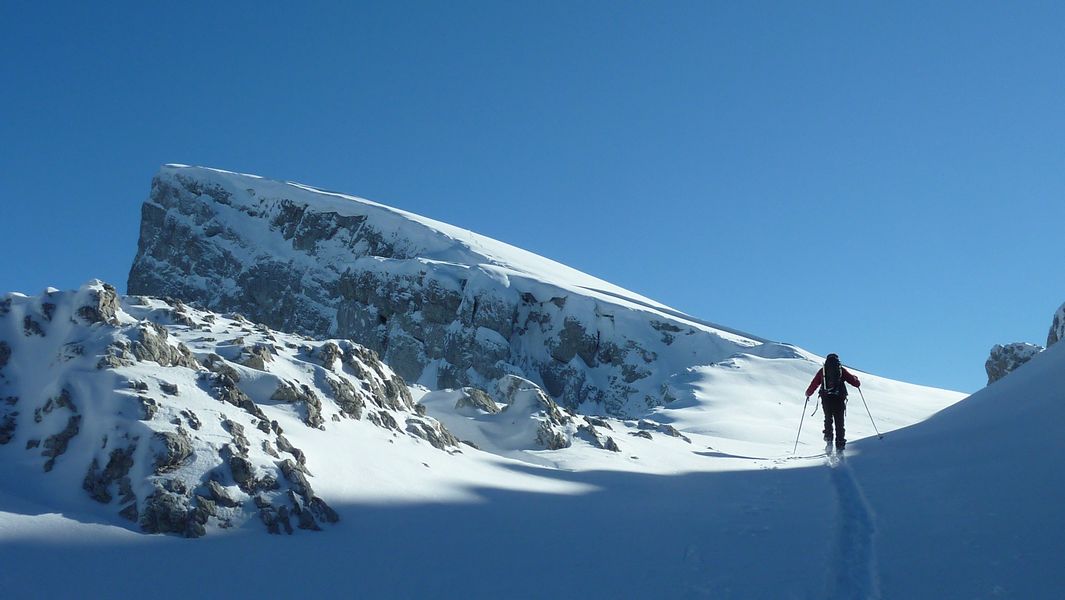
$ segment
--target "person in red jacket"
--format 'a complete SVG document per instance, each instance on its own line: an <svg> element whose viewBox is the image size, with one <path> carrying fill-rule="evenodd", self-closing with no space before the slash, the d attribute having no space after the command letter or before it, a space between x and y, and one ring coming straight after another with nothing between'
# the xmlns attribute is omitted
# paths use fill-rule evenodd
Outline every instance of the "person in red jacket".
<svg viewBox="0 0 1065 600"><path fill-rule="evenodd" d="M860 380L842 366L837 355L833 353L828 355L822 368L817 372L806 391L807 401L818 386L823 409L825 422L824 429L824 441L829 442L835 441L836 450L842 450L846 443L844 422L847 394L846 382L856 387L860 387ZM835 435L833 435L833 423L835 427Z"/></svg>

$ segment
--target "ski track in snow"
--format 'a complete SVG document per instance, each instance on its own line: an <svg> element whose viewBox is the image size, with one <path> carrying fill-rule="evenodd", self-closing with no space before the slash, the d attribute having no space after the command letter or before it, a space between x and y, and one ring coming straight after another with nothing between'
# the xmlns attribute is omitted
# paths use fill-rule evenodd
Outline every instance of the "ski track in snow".
<svg viewBox="0 0 1065 600"><path fill-rule="evenodd" d="M853 473L843 458L831 455L826 458L830 473L830 477L837 496L837 510L831 567L828 572L825 599L881 599L874 543L875 527L874 516Z"/></svg>

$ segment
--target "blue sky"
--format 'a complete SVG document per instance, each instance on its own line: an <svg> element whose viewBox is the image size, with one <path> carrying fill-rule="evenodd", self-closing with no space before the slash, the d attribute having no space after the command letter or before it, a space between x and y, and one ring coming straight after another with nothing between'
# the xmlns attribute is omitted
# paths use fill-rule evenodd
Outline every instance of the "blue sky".
<svg viewBox="0 0 1065 600"><path fill-rule="evenodd" d="M137 242L139 210L157 166L170 162L212 166L350 192L464 227L542 254L701 317L824 353L836 352L856 368L919 383L974 392L984 384L983 362L995 342L1044 342L1053 312L1065 299L1065 283L1058 273L1065 208L1065 4L1056 3L946 2L450 2L304 3L3 3L0 7L0 177L0 289L36 293L48 285L67 288L97 276L123 288Z"/></svg>

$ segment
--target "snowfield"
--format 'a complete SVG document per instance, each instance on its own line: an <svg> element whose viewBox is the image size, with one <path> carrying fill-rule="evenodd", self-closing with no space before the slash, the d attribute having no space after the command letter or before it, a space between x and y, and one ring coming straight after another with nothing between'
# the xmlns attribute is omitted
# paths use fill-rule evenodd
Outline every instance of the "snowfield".
<svg viewBox="0 0 1065 600"><path fill-rule="evenodd" d="M11 597L247 595L352 597L506 597L917 598L1057 598L1065 580L1056 564L1062 554L1060 505L1065 483L1057 463L1064 448L1056 429L1064 416L1059 391L1065 384L1065 348L1052 348L999 383L921 423L852 444L849 457L833 468L824 459L740 458L707 447L726 447L729 441L688 431L692 444L672 438L660 446L639 438L625 439L625 457L596 465L597 450L579 446L551 457L564 468L544 467L472 450L451 456L414 444L389 445L369 436L334 437L308 453L336 457L316 469L318 487L343 517L337 525L315 535L269 536L252 527L194 541L135 533L122 526L51 508L47 499L18 497L19 485L5 478L0 504L3 565L0 582ZM791 444L771 434L757 446L785 457ZM820 445L808 435L800 455ZM868 397L875 412L882 398L870 391Z"/></svg>
<svg viewBox="0 0 1065 600"><path fill-rule="evenodd" d="M857 371L871 411L885 437L877 440L858 395L853 395L848 416L851 443L842 462L821 457L820 414L805 417L797 457L790 454L807 384L818 364L812 360L738 356L730 363L694 369L672 382L679 399L636 420L597 419L595 437L574 429L570 447L548 450L534 444L538 404L519 389L501 413L456 404L463 394L411 388L412 397L465 443L457 453L358 419L326 420L326 432L302 423L306 415L280 405L263 409L290 411L282 424L287 438L305 454L315 492L337 512L340 520L319 531L271 536L258 518L235 519L228 529L214 527L200 540L144 532L87 496L77 475L63 475L64 465L86 460L68 451L48 474L20 443L0 447L0 582L7 597L250 595L352 597L675 597L748 598L1056 597L1065 580L1054 565L1062 550L1060 505L1065 483L1056 461L1064 448L1056 430L1065 412L1058 399L1065 386L1065 351L1059 344L999 382L961 402L959 394L904 384ZM281 353L261 371L234 362L245 354L224 359L241 368L248 393L257 398L256 381L303 377ZM116 370L135 370L140 379L172 377L174 368L140 362ZM193 328L169 326L173 343L214 344ZM122 304L130 316L173 311L166 303ZM222 328L240 321L205 319L202 311L183 309L201 327ZM19 336L7 331L11 366L20 354ZM245 325L255 336L273 335L284 348L282 334ZM617 453L601 447L607 436L616 441ZM198 407L201 417L219 402ZM9 296L15 305L35 299Z"/></svg>

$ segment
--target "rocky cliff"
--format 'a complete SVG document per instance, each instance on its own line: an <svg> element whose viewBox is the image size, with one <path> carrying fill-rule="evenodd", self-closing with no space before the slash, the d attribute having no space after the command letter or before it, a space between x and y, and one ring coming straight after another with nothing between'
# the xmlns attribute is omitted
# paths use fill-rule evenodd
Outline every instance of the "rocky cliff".
<svg viewBox="0 0 1065 600"><path fill-rule="evenodd" d="M19 482L4 492L45 498L51 510L118 516L145 531L199 537L214 528L231 528L257 519L271 533L317 530L340 519L338 513L314 491L316 465L340 459L368 459L356 456L339 457L314 449L345 423L346 436L381 436L385 448L397 435L427 446L427 451L458 452L460 442L412 400L410 390L372 351L347 341L314 341L276 332L235 315L224 316L194 309L174 300L118 296L112 286L95 282L69 293L52 290L36 298L13 293L0 298L0 462L6 483Z"/></svg>
<svg viewBox="0 0 1065 600"><path fill-rule="evenodd" d="M129 293L176 297L212 310L238 312L274 328L321 338L351 338L378 353L403 378L435 390L471 386L495 391L508 375L531 380L564 406L592 414L634 415L672 400L666 380L691 366L710 364L740 352L771 358L800 356L796 349L695 319L658 303L565 266L474 233L365 200L294 184L209 169L170 165L159 170L143 208L138 251L129 276Z"/></svg>

